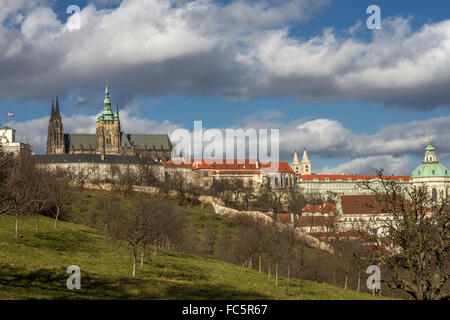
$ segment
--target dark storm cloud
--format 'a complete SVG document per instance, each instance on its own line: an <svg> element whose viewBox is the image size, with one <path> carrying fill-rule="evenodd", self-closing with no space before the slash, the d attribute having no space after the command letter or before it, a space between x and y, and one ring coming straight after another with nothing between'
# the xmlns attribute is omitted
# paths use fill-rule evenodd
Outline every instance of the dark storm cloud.
<svg viewBox="0 0 450 320"><path fill-rule="evenodd" d="M294 95L303 100L327 100L339 98L381 102L386 105L428 110L450 103L450 21L425 25L414 33L410 29L408 19L389 18L383 19L383 29L374 33L370 41L363 42L353 37L356 26L343 37L331 29L309 39L298 39L289 34L289 25L302 22L330 1L301 0L254 3L238 0L226 5L220 5L208 0L197 1L125 0L115 9L99 9L91 4L81 10L80 16L80 29L72 28L77 16L71 16L67 24L59 21L55 12L43 2L15 1L0 1L0 19L4 22L0 28L0 99L48 100L55 95L63 96L74 90L84 98L98 93L106 78L110 78L121 105L139 96L162 95L172 92L196 95L217 95L232 99L249 98L262 95L269 96ZM87 102L80 98L79 107L88 106Z"/></svg>

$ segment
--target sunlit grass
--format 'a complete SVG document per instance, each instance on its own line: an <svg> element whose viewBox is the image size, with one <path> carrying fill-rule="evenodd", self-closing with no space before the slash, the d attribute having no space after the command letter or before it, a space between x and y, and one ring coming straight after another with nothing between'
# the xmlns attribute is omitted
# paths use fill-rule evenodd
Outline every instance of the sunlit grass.
<svg viewBox="0 0 450 320"><path fill-rule="evenodd" d="M135 279L131 279L131 254L127 247L113 242L94 229L73 223L59 222L57 231L53 230L53 219L41 217L39 234L34 233L34 217L21 218L20 227L21 239L14 239L14 217L2 215L0 219L0 299L298 299L299 291L299 280L292 278L289 298L285 296L284 290L285 280L281 278L279 286L275 286L274 279L267 279L267 274L260 274L256 271L218 261L170 251L160 251L154 257L150 248L143 269L137 268L137 275ZM304 299L373 299L371 295L313 282L304 281ZM78 265L82 271L81 290L67 290L66 285L67 275L66 270L69 265ZM192 225L214 223L219 228L225 228L228 223L206 213L191 221Z"/></svg>

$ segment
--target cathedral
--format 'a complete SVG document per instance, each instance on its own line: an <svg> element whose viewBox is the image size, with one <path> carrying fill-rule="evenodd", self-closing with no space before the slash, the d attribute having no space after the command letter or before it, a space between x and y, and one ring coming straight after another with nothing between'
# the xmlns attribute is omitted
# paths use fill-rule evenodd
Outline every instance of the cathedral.
<svg viewBox="0 0 450 320"><path fill-rule="evenodd" d="M58 98L56 96L56 104L52 100L52 109L48 127L47 148L47 154L92 154L115 155L136 155L149 157L157 161L167 161L171 160L172 145L168 135L148 134L128 134L121 131L118 106L115 113L111 108L108 84L106 84L105 95L103 106L103 110L98 115L96 119L96 134L72 134L64 133Z"/></svg>

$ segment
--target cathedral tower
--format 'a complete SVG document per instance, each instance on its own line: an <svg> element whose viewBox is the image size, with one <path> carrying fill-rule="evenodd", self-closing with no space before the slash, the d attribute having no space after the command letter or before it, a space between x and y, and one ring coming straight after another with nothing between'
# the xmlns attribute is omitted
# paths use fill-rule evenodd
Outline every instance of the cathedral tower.
<svg viewBox="0 0 450 320"><path fill-rule="evenodd" d="M119 117L118 113L114 113L111 109L111 102L109 96L109 92L108 83L106 83L104 104L102 112L97 116L96 143L96 152L102 154L120 154L120 147L121 141L120 126Z"/></svg>
<svg viewBox="0 0 450 320"><path fill-rule="evenodd" d="M303 175L311 175L311 164L308 158L307 152L305 147L302 159L300 163L300 174Z"/></svg>
<svg viewBox="0 0 450 320"><path fill-rule="evenodd" d="M65 145L63 128L62 119L60 113L58 97L56 97L56 110L54 105L54 101L52 99L52 109L48 127L47 148L47 154L61 154L65 153Z"/></svg>

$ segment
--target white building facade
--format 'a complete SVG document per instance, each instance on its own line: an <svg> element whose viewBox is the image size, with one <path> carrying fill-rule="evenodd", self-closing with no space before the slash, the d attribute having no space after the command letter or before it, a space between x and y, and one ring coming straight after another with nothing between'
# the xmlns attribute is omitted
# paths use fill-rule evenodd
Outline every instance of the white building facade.
<svg viewBox="0 0 450 320"><path fill-rule="evenodd" d="M22 143L15 140L16 138L16 130L7 126L5 127L0 128L0 144L3 151L3 152L8 153L14 153L12 154L17 155L23 152L31 152L31 148L29 144Z"/></svg>

